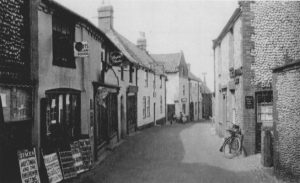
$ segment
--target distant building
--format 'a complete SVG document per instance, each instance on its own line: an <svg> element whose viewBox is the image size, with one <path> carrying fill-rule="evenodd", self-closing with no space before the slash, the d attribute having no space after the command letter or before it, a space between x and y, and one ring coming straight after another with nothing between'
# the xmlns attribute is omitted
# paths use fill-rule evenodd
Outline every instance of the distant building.
<svg viewBox="0 0 300 183"><path fill-rule="evenodd" d="M189 105L190 111L189 115L190 117L190 121L197 121L203 118L202 111L202 104L203 100L201 90L201 86L203 83L200 78L196 77L194 74L189 71L188 75L189 85ZM190 66L188 63L188 67L190 71Z"/></svg>
<svg viewBox="0 0 300 183"><path fill-rule="evenodd" d="M159 63L163 64L167 75L168 79L166 86L166 92L167 100L166 98L167 108L167 119L170 120L173 115L180 116L181 111L183 115L187 116L187 119L189 119L189 90L188 71L188 67L185 60L183 52L182 51L178 53L164 54L152 54L152 57Z"/></svg>

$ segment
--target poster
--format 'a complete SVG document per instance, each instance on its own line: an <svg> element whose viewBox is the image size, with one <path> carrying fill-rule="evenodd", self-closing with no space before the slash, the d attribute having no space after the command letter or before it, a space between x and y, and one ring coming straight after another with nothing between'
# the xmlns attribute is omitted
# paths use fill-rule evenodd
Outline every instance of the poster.
<svg viewBox="0 0 300 183"><path fill-rule="evenodd" d="M75 168L77 173L81 173L84 172L83 162L81 153L79 143L78 141L74 141L71 145L72 156L75 162L74 165Z"/></svg>
<svg viewBox="0 0 300 183"><path fill-rule="evenodd" d="M60 160L63 176L65 180L76 177L77 175L77 174L76 170L74 166L75 162L72 156L72 152L70 151L60 151L59 154Z"/></svg>
<svg viewBox="0 0 300 183"><path fill-rule="evenodd" d="M49 183L57 183L63 180L63 178L61 170L59 163L58 157L56 153L51 153L53 154L45 155L43 156L44 162L46 169L49 181Z"/></svg>
<svg viewBox="0 0 300 183"><path fill-rule="evenodd" d="M91 146L90 139L82 139L80 140L79 140L81 155L82 153L82 158L84 166L84 169L87 170L91 168L92 164L92 151Z"/></svg>
<svg viewBox="0 0 300 183"><path fill-rule="evenodd" d="M39 171L38 168L36 154L35 148L31 149L33 150L21 150L17 152L18 156L20 170L21 180L22 178L22 183L40 183Z"/></svg>

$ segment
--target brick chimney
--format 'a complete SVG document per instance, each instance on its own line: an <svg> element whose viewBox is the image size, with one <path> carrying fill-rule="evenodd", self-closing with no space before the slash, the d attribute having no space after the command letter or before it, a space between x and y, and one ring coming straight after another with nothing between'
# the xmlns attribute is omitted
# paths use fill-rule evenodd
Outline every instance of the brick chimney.
<svg viewBox="0 0 300 183"><path fill-rule="evenodd" d="M137 43L137 47L141 49L142 50L146 51L146 46L147 44L146 43L145 32L140 32L140 38L138 38Z"/></svg>
<svg viewBox="0 0 300 183"><path fill-rule="evenodd" d="M98 8L98 26L102 31L106 32L112 29L113 29L113 6L111 5L105 5Z"/></svg>

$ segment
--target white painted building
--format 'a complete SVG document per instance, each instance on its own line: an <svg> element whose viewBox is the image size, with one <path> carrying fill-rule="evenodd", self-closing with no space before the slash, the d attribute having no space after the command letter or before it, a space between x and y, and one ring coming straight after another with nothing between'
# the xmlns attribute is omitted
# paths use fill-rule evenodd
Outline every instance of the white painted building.
<svg viewBox="0 0 300 183"><path fill-rule="evenodd" d="M201 86L203 83L200 78L196 77L193 73L189 72L189 93L190 115L189 114L191 122L192 121L196 121L202 119L202 99Z"/></svg>
<svg viewBox="0 0 300 183"><path fill-rule="evenodd" d="M188 67L185 61L184 55L182 51L178 53L164 54L153 54L152 57L159 63L163 64L168 78L168 81L166 85L167 98L166 99L167 107L168 107L167 111L168 121L174 113L176 116L180 116L181 111L183 115L187 116L188 120L189 112L189 90L188 71Z"/></svg>

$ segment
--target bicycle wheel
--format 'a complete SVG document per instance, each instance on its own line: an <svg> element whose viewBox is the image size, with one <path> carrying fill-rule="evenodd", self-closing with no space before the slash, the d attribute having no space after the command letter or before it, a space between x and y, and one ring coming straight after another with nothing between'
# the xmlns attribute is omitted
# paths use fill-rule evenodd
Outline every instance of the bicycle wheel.
<svg viewBox="0 0 300 183"><path fill-rule="evenodd" d="M229 138L225 141L223 149L224 155L226 158L230 159L234 157L239 154L240 150L240 139L235 137L230 137L232 138Z"/></svg>

